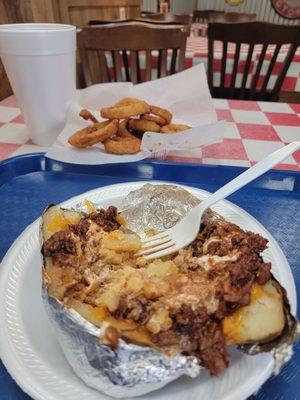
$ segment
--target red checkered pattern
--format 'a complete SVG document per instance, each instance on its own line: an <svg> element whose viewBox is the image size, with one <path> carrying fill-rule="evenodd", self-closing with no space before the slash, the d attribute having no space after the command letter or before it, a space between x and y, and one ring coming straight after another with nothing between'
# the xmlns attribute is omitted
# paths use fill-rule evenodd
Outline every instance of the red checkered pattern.
<svg viewBox="0 0 300 400"><path fill-rule="evenodd" d="M223 141L206 147L202 150L187 153L185 157L174 156L166 158L171 161L240 166L248 167L254 164L272 152L293 141L300 141L300 104L292 104L248 101L213 99L214 104L217 111L218 119L228 121ZM0 103L0 160L16 155L34 152L47 151L47 149L33 144L29 138L30 134L25 125L16 101L15 97L11 96ZM287 159L276 168L300 171L300 150Z"/></svg>
<svg viewBox="0 0 300 400"><path fill-rule="evenodd" d="M201 32L202 28L207 28L206 24L192 24L191 35L187 40L187 46L184 67L186 69L203 62L207 70L208 56L208 39L204 36L198 36L196 32ZM281 90L286 91L300 91L300 48L298 48L285 77ZM289 50L290 45L282 45L278 54L276 62L272 70L267 89L272 89L281 70L286 56ZM222 51L222 42L214 41L214 67L213 84L218 87L220 83ZM235 49L236 47L234 43L229 43L227 51L227 59L225 75L225 86L230 88L233 66ZM262 45L255 45L250 64L246 87L250 88L258 63L262 48ZM249 46L242 43L237 71L235 86L240 88ZM270 45L266 52L265 59L261 67L259 79L257 85L258 88L262 87L264 79L268 71L269 66L275 47L274 45ZM146 78L146 69L145 52L140 52L139 63L140 61L140 79L142 83ZM158 52L152 51L152 79L157 78L157 74ZM109 51L106 55L109 73L111 80L114 80L114 71L113 62ZM170 71L172 51L169 51L167 59L167 73ZM122 70L123 80L125 80L125 72L123 67Z"/></svg>
<svg viewBox="0 0 300 400"><path fill-rule="evenodd" d="M188 39L185 60L185 69L189 68L203 62L207 69L208 57L208 41L207 37L199 36L195 36L195 32L201 30L204 24L193 24L191 29L192 35ZM289 68L282 86L282 91L300 91L300 47L295 55ZM283 66L284 61L289 49L289 45L282 45L268 83L267 89L272 89L277 78ZM213 85L218 86L220 82L222 51L222 42L216 41L214 44L214 68ZM225 86L229 87L231 82L235 49L235 44L229 42L227 52L227 59L225 75ZM236 87L241 86L242 78L249 47L247 44L242 44L236 78ZM256 45L254 49L250 65L246 88L250 87L258 62L262 47L262 45ZM270 45L267 50L264 61L261 68L259 80L257 86L261 87L269 66L275 47L274 45ZM145 81L146 75L145 55L141 51L140 58L140 68L141 74L140 78L142 82ZM152 79L157 78L157 71L158 53L153 51L152 58ZM114 71L113 64L110 53L107 53L107 59L110 77L114 80ZM172 52L169 52L167 60L167 73L169 73ZM122 71L124 80L126 71Z"/></svg>
<svg viewBox="0 0 300 400"><path fill-rule="evenodd" d="M283 83L281 90L284 91L300 91L300 53L291 64ZM202 62L207 70L207 65L208 55L207 51L203 52L195 52L187 51L184 64L184 68L187 69ZM272 89L283 65L285 54L280 54L275 64L266 89ZM222 52L214 52L214 66L213 83L216 87L220 85ZM234 58L234 48L233 52L228 55L225 74L225 87L230 87ZM236 87L240 87L242 82L243 73L246 61L247 53L240 53L240 57L236 77ZM259 53L254 53L250 64L246 87L250 88L252 80L254 76L258 61ZM261 89L270 62L268 57L262 65L258 82L257 87ZM145 53L141 52L139 60L140 64L140 81L144 82L146 78ZM158 53L154 51L152 55L152 79L156 79L157 75ZM112 81L114 80L114 71L113 62L111 58L111 54L107 53L108 72ZM169 74L171 62L171 52L169 52L167 59L167 74ZM123 80L125 80L125 71L122 67L122 72ZM195 38L198 39L203 39L207 42L206 38Z"/></svg>
<svg viewBox="0 0 300 400"><path fill-rule="evenodd" d="M300 58L298 62L293 62L290 67L284 80L281 90L284 91L300 91ZM202 62L207 70L207 53L199 53L187 52L184 63L184 68L187 69ZM214 67L213 82L214 86L220 86L221 70L221 63L222 53L216 52L214 58ZM267 89L272 89L283 65L284 55L278 57L278 59L274 67L267 86ZM236 77L235 87L240 87L242 82L243 75L247 54L240 54L240 57ZM230 87L234 59L233 58L234 53L229 55L226 65L225 78L225 87ZM254 76L258 61L259 54L255 53L250 64L248 77L247 78L246 87L250 88L252 80ZM146 79L145 55L142 51L139 58L140 68L140 82L144 82ZM258 89L262 87L269 64L269 60L263 63L257 85ZM158 52L153 51L152 58L152 79L156 79L157 77ZM114 68L110 52L106 54L109 75L111 80L114 81ZM168 52L166 73L169 74L171 62L171 52ZM124 67L121 68L123 80L126 80Z"/></svg>
<svg viewBox="0 0 300 400"><path fill-rule="evenodd" d="M187 41L186 68L203 62L207 67L208 53L208 41L207 37L197 36L190 36ZM298 48L288 71L282 87L283 91L300 91L300 48ZM268 84L268 89L272 88L277 77L282 67L286 55L289 49L289 45L283 45L280 50ZM214 85L219 85L220 78L222 51L222 42L215 41L214 48ZM227 53L228 60L226 66L225 85L229 86L231 81L231 74L233 67L233 61L235 49L235 44L229 43ZM236 85L240 86L242 79L242 75L249 46L245 44L241 46L240 59L237 72ZM258 62L262 47L261 45L257 45L254 49L252 60L250 66L249 76L247 82L247 87L249 87ZM267 72L272 55L274 51L274 46L269 46L260 73L260 78L257 87L261 87L264 78ZM192 35L197 31L201 31L204 24L192 24Z"/></svg>
<svg viewBox="0 0 300 400"><path fill-rule="evenodd" d="M184 68L186 69L203 62L207 70L208 56L208 41L206 37L189 37L187 43L187 49L185 59ZM300 50L296 53L284 80L281 91L300 91ZM278 56L270 77L268 84L267 89L272 89L281 70L286 56L289 49L289 45L283 45ZM222 48L222 42L215 42L214 55L214 67L213 84L219 87L221 72ZM228 48L225 76L225 86L230 88L233 67L235 47L234 43L229 43ZM236 86L240 88L242 81L243 73L245 66L248 50L248 45L244 44L241 49L236 78ZM262 45L257 45L254 50L250 64L246 87L250 88L251 83L255 73ZM270 62L275 47L269 45L266 56L261 68L259 79L257 85L258 88L262 87ZM139 63L140 61L140 78L141 82L146 81L146 70L145 53L140 51ZM157 79L157 74L158 52L152 51L152 79ZM114 69L111 55L108 51L106 55L109 73L111 80L114 80ZM171 62L172 51L169 51L167 59L167 73L169 73ZM122 70L123 80L125 80L125 72L123 67Z"/></svg>

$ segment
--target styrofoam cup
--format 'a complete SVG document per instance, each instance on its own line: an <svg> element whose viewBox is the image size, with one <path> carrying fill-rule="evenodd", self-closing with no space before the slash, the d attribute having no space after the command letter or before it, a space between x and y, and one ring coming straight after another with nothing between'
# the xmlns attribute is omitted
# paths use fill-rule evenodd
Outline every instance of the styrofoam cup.
<svg viewBox="0 0 300 400"><path fill-rule="evenodd" d="M71 25L27 23L25 24L14 24L0 25L0 55L13 90L17 98L32 140L36 144L42 146L48 146L52 144L64 126L66 119L66 111L71 101L75 98L76 82L76 27Z"/></svg>

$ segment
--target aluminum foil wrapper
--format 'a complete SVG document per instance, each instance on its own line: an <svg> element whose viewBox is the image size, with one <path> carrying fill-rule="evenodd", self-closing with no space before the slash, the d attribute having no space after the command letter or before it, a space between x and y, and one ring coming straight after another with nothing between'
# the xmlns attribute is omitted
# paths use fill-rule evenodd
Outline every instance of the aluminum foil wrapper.
<svg viewBox="0 0 300 400"><path fill-rule="evenodd" d="M68 308L56 299L48 295L46 290L43 286L42 295L45 306L50 319L55 326L59 342L68 361L76 373L86 384L95 389L117 398L132 397L139 396L161 388L172 381L183 375L194 377L198 376L202 368L196 357L176 356L171 358L160 352L151 348L127 343L120 338L118 348L114 351L108 346L98 343L102 330L87 321L75 311ZM128 223L128 228L144 236L150 231L158 232L171 227L179 221L188 211L199 203L199 199L184 189L174 185L157 185L145 184L143 187L128 194L122 204L122 215ZM278 345L275 367L277 371L287 360L292 353L290 342L288 346L282 346L282 352ZM212 211L208 210L203 217L203 222L216 221L225 221L222 217ZM76 211L87 212L86 206L83 202L75 207ZM241 349L249 354L254 354L259 351L250 352L253 348Z"/></svg>
<svg viewBox="0 0 300 400"><path fill-rule="evenodd" d="M150 348L127 343L120 338L118 348L114 351L108 346L99 344L99 338L101 334L101 330L81 317L78 313L65 307L56 299L48 295L47 291L43 288L43 299L49 316L56 329L59 342L68 361L78 376L89 386L111 396L119 398L139 396L158 389L183 375L194 377L198 376L201 368L196 358L180 356L169 358L162 353Z"/></svg>
<svg viewBox="0 0 300 400"><path fill-rule="evenodd" d="M175 185L168 185L164 184L158 185L146 184L141 188L129 193L124 200L122 206L122 215L128 224L128 228L137 233L143 237L150 231L160 232L170 228L182 219L191 209L199 204L200 200L184 189ZM209 210L203 215L203 222L207 223L208 221L224 219L218 215Z"/></svg>

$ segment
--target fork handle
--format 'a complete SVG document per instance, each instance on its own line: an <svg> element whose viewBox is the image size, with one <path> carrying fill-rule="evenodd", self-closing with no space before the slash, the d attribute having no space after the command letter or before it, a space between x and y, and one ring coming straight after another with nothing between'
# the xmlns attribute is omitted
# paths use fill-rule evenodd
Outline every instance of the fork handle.
<svg viewBox="0 0 300 400"><path fill-rule="evenodd" d="M220 200L224 199L234 192L241 188L247 184L260 176L278 164L283 160L300 148L300 142L293 142L274 152L241 174L218 190L200 203L199 208L203 211L211 206Z"/></svg>

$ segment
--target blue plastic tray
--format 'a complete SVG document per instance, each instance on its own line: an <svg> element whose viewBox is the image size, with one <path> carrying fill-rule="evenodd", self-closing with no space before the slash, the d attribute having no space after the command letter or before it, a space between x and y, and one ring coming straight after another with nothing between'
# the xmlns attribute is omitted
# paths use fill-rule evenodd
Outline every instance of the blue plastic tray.
<svg viewBox="0 0 300 400"><path fill-rule="evenodd" d="M190 164L141 161L137 163L116 164L97 166L84 166L61 163L45 158L43 154L29 154L8 159L0 163L0 238L0 258L1 260L12 243L25 227L36 219L49 203L58 203L73 196L94 188L121 182L156 179L180 183L210 191L214 191L242 172L245 168ZM233 195L229 199L250 213L267 228L280 244L292 268L297 288L300 288L300 172L273 170ZM270 378L256 395L251 397L251 400L300 400L300 343L295 346L295 354L288 364L286 364L279 376ZM9 399L23 400L29 398L14 382L0 361L0 400Z"/></svg>

